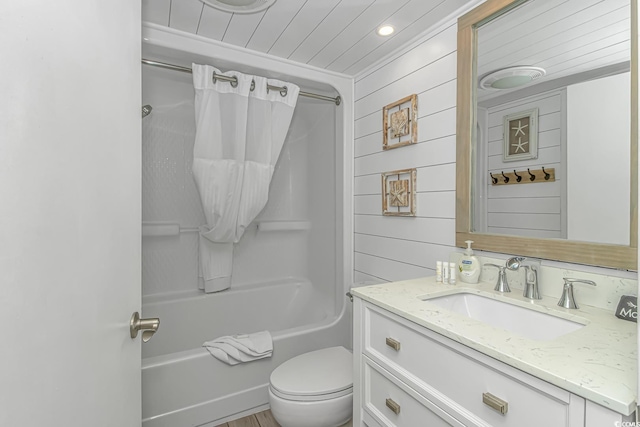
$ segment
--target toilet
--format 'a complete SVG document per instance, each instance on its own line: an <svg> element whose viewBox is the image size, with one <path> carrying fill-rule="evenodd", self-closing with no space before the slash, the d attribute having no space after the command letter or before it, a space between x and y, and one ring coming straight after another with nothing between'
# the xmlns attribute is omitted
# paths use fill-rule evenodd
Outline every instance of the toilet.
<svg viewBox="0 0 640 427"><path fill-rule="evenodd" d="M269 399L272 414L282 427L339 427L350 421L352 414L353 384L352 369L352 353L342 346L338 346L314 351L302 354L283 363L274 370L270 376Z"/></svg>

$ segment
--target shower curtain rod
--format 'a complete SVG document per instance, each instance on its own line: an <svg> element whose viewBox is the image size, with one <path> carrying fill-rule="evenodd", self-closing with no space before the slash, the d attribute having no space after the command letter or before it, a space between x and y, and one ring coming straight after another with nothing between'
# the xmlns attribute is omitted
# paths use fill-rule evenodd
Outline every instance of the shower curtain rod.
<svg viewBox="0 0 640 427"><path fill-rule="evenodd" d="M144 59L140 60L144 64L187 73L193 73L191 68L155 61ZM303 91L299 91L299 95L316 99L334 102L336 105L340 105L341 101L341 96L331 97ZM237 78L214 74L214 81L217 79L228 82L237 83ZM286 95L286 88L276 86L268 85L267 88L271 90L284 91Z"/></svg>

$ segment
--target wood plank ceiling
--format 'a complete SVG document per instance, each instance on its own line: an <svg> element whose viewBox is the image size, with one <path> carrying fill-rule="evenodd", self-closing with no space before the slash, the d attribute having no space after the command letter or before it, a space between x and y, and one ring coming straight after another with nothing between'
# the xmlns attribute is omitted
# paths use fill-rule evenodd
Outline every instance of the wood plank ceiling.
<svg viewBox="0 0 640 427"><path fill-rule="evenodd" d="M282 58L349 75L356 75L380 59L394 52L423 32L472 0L277 0L274 5L264 11L252 14L228 13L206 5L201 0L142 0L142 14L143 20ZM395 33L388 37L377 36L376 29L384 23L395 27Z"/></svg>

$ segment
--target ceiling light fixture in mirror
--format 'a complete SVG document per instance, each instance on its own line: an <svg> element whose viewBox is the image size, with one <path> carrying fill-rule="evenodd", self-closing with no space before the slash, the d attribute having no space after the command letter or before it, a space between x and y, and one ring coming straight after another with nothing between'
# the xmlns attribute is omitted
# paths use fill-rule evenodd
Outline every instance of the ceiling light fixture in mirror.
<svg viewBox="0 0 640 427"><path fill-rule="evenodd" d="M530 83L539 78L544 76L546 72L543 68L530 66L515 66L493 71L479 79L479 87L483 89L511 89L529 84Z"/></svg>

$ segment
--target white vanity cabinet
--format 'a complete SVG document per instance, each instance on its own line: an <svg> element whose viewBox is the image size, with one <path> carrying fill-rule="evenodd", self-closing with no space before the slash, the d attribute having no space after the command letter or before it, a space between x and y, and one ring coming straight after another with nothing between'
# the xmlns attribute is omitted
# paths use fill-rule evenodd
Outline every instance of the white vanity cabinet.
<svg viewBox="0 0 640 427"><path fill-rule="evenodd" d="M496 360L359 298L354 298L354 426L385 427L457 426L580 427L596 425L588 422L589 413L585 399ZM615 422L629 419L598 405L594 405L600 424L605 419L613 427Z"/></svg>

